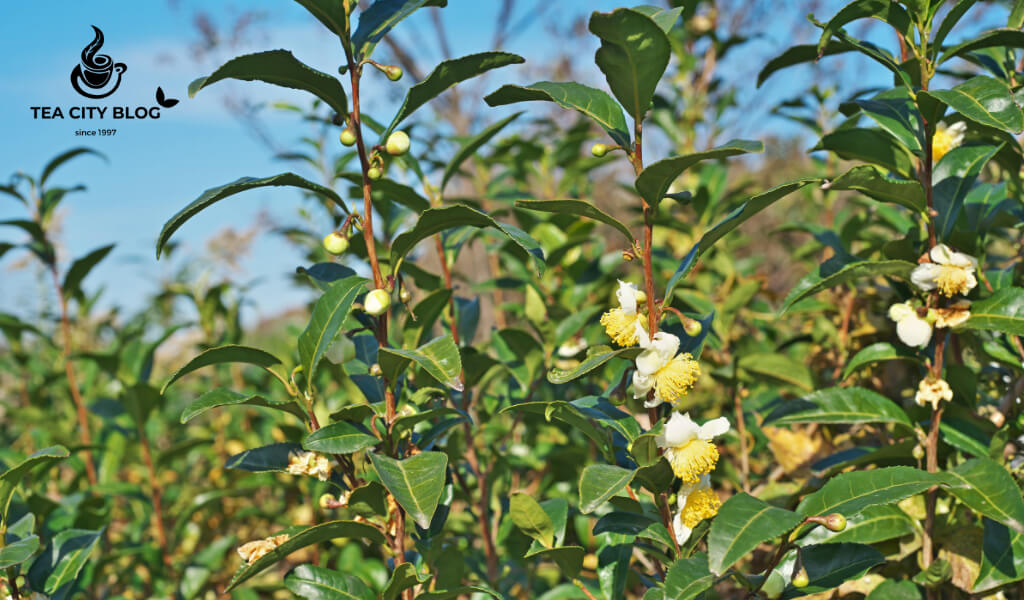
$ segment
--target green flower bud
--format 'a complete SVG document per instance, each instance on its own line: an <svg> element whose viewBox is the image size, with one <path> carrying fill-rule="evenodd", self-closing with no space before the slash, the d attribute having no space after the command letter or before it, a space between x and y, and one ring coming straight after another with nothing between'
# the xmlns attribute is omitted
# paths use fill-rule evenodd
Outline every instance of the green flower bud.
<svg viewBox="0 0 1024 600"><path fill-rule="evenodd" d="M338 232L332 232L323 238L323 246L326 251L334 255L341 255L349 248L349 242L347 238Z"/></svg>
<svg viewBox="0 0 1024 600"><path fill-rule="evenodd" d="M320 508L325 510L331 508L336 501L333 495L328 493L324 493L319 499L318 503Z"/></svg>
<svg viewBox="0 0 1024 600"><path fill-rule="evenodd" d="M383 372L381 367L378 363L374 363L369 369L369 373L371 376L378 377L382 376Z"/></svg>
<svg viewBox="0 0 1024 600"><path fill-rule="evenodd" d="M608 147L604 144L599 143L592 145L591 152L594 157L602 157L606 155L608 151Z"/></svg>
<svg viewBox="0 0 1024 600"><path fill-rule="evenodd" d="M912 456L917 460L921 460L925 457L925 453L924 449L921 444L917 444L912 450Z"/></svg>
<svg viewBox="0 0 1024 600"><path fill-rule="evenodd" d="M846 518L841 514L835 512L825 516L825 526L830 530L836 532L842 531L846 528L847 522Z"/></svg>
<svg viewBox="0 0 1024 600"><path fill-rule="evenodd" d="M375 181L380 179L383 173L380 168L376 167L370 167L367 172L367 177L371 180Z"/></svg>
<svg viewBox="0 0 1024 600"><path fill-rule="evenodd" d="M408 289L403 287L400 292L399 297L402 303L407 303L410 301L412 297L411 293Z"/></svg>
<svg viewBox="0 0 1024 600"><path fill-rule="evenodd" d="M388 153L393 156L399 156L405 154L410 149L410 137L403 131L395 131L390 134L386 141L385 148Z"/></svg>
<svg viewBox="0 0 1024 600"><path fill-rule="evenodd" d="M394 81L398 81L403 75L403 71L400 67L393 65L389 65L384 68L384 71L389 80Z"/></svg>
<svg viewBox="0 0 1024 600"><path fill-rule="evenodd" d="M345 146L353 146L356 142L356 137L354 132L349 128L345 128L341 133L339 137L340 142Z"/></svg>
<svg viewBox="0 0 1024 600"><path fill-rule="evenodd" d="M797 588L801 588L806 587L809 583L809 578L806 569L802 568L793 575L791 582L793 586Z"/></svg>
<svg viewBox="0 0 1024 600"><path fill-rule="evenodd" d="M364 310L369 314L375 316L379 316L387 312L391 304L390 294L385 289L374 289L368 293L364 301Z"/></svg>
<svg viewBox="0 0 1024 600"><path fill-rule="evenodd" d="M702 331L702 322L695 320L691 319L684 322L684 330L688 336L692 337L696 337L700 335Z"/></svg>

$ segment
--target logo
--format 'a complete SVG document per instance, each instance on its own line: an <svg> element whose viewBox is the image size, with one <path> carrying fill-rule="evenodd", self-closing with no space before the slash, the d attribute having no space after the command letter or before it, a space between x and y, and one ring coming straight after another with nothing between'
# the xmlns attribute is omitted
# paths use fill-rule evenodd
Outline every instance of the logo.
<svg viewBox="0 0 1024 600"><path fill-rule="evenodd" d="M92 99L101 99L112 95L119 87L122 76L127 69L125 63L114 63L112 58L105 54L98 54L104 43L104 33L96 26L92 26L96 36L82 51L80 64L76 65L71 74L71 82L73 87L80 95Z"/></svg>

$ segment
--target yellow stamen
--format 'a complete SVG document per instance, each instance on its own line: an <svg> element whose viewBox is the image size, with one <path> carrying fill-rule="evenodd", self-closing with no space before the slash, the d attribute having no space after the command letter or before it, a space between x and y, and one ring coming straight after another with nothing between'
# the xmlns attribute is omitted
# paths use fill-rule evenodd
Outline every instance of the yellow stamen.
<svg viewBox="0 0 1024 600"><path fill-rule="evenodd" d="M681 520L686 527L692 529L702 520L713 517L717 514L718 510L721 505L721 501L715 492L709 488L705 488L696 490L687 497L686 503L681 512Z"/></svg>
<svg viewBox="0 0 1024 600"><path fill-rule="evenodd" d="M674 474L685 483L696 483L701 476L712 471L717 463L719 456L717 448L714 444L708 441L699 439L694 439L682 446L669 448L664 452L672 467Z"/></svg>
<svg viewBox="0 0 1024 600"><path fill-rule="evenodd" d="M600 323L605 327L607 335L611 338L613 342L620 346L627 347L636 345L639 341L637 336L635 324L642 319L646 319L646 317L640 314L628 315L620 308L615 308L604 313L600 319Z"/></svg>
<svg viewBox="0 0 1024 600"><path fill-rule="evenodd" d="M941 293L947 297L951 297L957 294L963 294L969 292L968 270L963 267L952 265L940 265L940 271L936 280L936 284Z"/></svg>
<svg viewBox="0 0 1024 600"><path fill-rule="evenodd" d="M692 359L692 354L685 353L677 356L657 373L656 377L655 386L662 400L671 403L674 407L679 407L681 400L695 384L700 374L699 363Z"/></svg>
<svg viewBox="0 0 1024 600"><path fill-rule="evenodd" d="M954 137L944 128L936 131L933 137L932 146L933 162L936 163L947 153L954 148Z"/></svg>

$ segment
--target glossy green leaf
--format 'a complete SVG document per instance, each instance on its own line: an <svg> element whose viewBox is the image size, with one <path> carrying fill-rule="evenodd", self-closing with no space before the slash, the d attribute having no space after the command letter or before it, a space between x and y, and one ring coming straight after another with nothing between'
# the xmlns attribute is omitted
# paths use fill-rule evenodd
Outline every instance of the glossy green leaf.
<svg viewBox="0 0 1024 600"><path fill-rule="evenodd" d="M706 151L664 159L648 166L636 177L635 186L639 194L652 206L657 205L665 195L674 181L689 168L703 161L710 160L716 160L738 155L752 153L761 153L764 149L763 143L755 141L741 140L732 140L724 144Z"/></svg>
<svg viewBox="0 0 1024 600"><path fill-rule="evenodd" d="M345 13L344 4L331 0L295 0L332 32L344 39L347 35L347 25L348 19Z"/></svg>
<svg viewBox="0 0 1024 600"><path fill-rule="evenodd" d="M487 143L505 128L509 124L523 113L517 112L491 125L462 144L446 165L438 191L443 194L444 189L449 181L458 171L461 164L475 153L480 148Z"/></svg>
<svg viewBox="0 0 1024 600"><path fill-rule="evenodd" d="M372 204L376 207L386 207L393 202L401 205L418 214L430 208L430 202L411 187L385 177L372 182L371 193ZM361 190L362 182L362 174L346 172L339 175Z"/></svg>
<svg viewBox="0 0 1024 600"><path fill-rule="evenodd" d="M951 234L961 213L965 199L987 163L998 153L1002 146L976 145L955 148L942 157L933 172L933 196L935 209L939 213L935 220L936 231L940 238L945 239Z"/></svg>
<svg viewBox="0 0 1024 600"><path fill-rule="evenodd" d="M356 60L367 58L371 55L378 42L394 27L401 21L421 8L430 6L443 7L447 5L447 0L375 0L371 6L360 13L356 30L352 37L352 44Z"/></svg>
<svg viewBox="0 0 1024 600"><path fill-rule="evenodd" d="M479 585L472 586L463 586L456 588L423 593L418 596L416 600L454 600L464 595L479 593L486 594L498 600L503 600L503 597L490 589Z"/></svg>
<svg viewBox="0 0 1024 600"><path fill-rule="evenodd" d="M966 461L946 473L946 489L976 512L1002 524L1019 533L1024 533L1024 501L1021 490L1009 472L1002 465L988 458L977 458Z"/></svg>
<svg viewBox="0 0 1024 600"><path fill-rule="evenodd" d="M164 394L170 385L185 375L204 367L224 363L242 363L255 365L265 369L281 362L278 358L269 353L259 349L240 345L227 345L206 350L175 371L161 389L159 393Z"/></svg>
<svg viewBox="0 0 1024 600"><path fill-rule="evenodd" d="M7 525L8 510L15 490L28 472L36 467L51 464L70 456L67 448L60 446L52 446L37 451L24 460L0 474L0 525Z"/></svg>
<svg viewBox="0 0 1024 600"><path fill-rule="evenodd" d="M412 457L400 460L373 453L368 454L382 483L421 528L427 529L440 500L446 477L447 455L441 452L423 452Z"/></svg>
<svg viewBox="0 0 1024 600"><path fill-rule="evenodd" d="M897 347L888 342L877 342L861 349L849 360L841 378L846 379L860 368L877 363L892 360L902 360L921 363L916 353L901 346Z"/></svg>
<svg viewBox="0 0 1024 600"><path fill-rule="evenodd" d="M583 200L567 199L559 200L520 200L515 202L517 207L529 210L586 217L610 225L621 233L631 245L635 238L627 226L615 218L602 211L592 203Z"/></svg>
<svg viewBox="0 0 1024 600"><path fill-rule="evenodd" d="M381 594L381 600L397 600L404 590L428 582L432 576L428 574L421 577L414 565L410 563L404 563L397 566L390 579Z"/></svg>
<svg viewBox="0 0 1024 600"><path fill-rule="evenodd" d="M103 530L66 529L57 533L29 569L28 580L32 587L49 595L64 597L70 590L92 552L102 537Z"/></svg>
<svg viewBox="0 0 1024 600"><path fill-rule="evenodd" d="M559 547L531 549L523 558L538 561L544 559L554 561L564 575L570 577L575 577L581 569L584 558L586 554L586 550L580 546L564 546Z"/></svg>
<svg viewBox="0 0 1024 600"><path fill-rule="evenodd" d="M410 88L401 107L389 126L384 131L380 137L382 141L406 118L429 101L458 83L477 76L493 69L525 62L521 56L503 52L483 52L441 62L425 79Z"/></svg>
<svg viewBox="0 0 1024 600"><path fill-rule="evenodd" d="M825 51L826 46L836 32L855 20L866 18L872 18L880 20L888 24L905 36L911 35L913 31L912 20L902 6L889 0L854 0L841 9L836 15L825 24L818 45L819 54Z"/></svg>
<svg viewBox="0 0 1024 600"><path fill-rule="evenodd" d="M1024 335L1024 289L1016 287L1007 287L998 290L990 296L972 304L970 317L961 327L967 329L998 331L1014 335Z"/></svg>
<svg viewBox="0 0 1024 600"><path fill-rule="evenodd" d="M802 389L808 392L814 389L814 384L811 372L803 363L783 354L771 353L754 353L743 357L740 362L740 368L748 375L753 374L761 377L784 382Z"/></svg>
<svg viewBox="0 0 1024 600"><path fill-rule="evenodd" d="M860 108L861 112L873 120L883 129L899 141L904 147L913 152L918 153L922 150L924 142L924 128L920 112L910 97L906 88L900 87L879 94L870 99L852 101Z"/></svg>
<svg viewBox="0 0 1024 600"><path fill-rule="evenodd" d="M484 98L489 106L497 106L530 101L549 101L557 103L564 108L576 110L592 119L605 129L615 142L625 148L631 148L630 134L622 110L612 97L605 92L588 86L573 82L558 83L541 81L527 86L505 85Z"/></svg>
<svg viewBox="0 0 1024 600"><path fill-rule="evenodd" d="M746 493L738 493L727 500L720 508L716 517L712 522L707 540L708 548L708 564L713 573L720 575L763 542L783 535L798 526L804 520L802 515L770 505Z"/></svg>
<svg viewBox="0 0 1024 600"><path fill-rule="evenodd" d="M631 7L631 10L641 13L652 19L666 34L670 32L678 21L683 11L683 7L679 7L671 9L664 9L658 6L644 5Z"/></svg>
<svg viewBox="0 0 1024 600"><path fill-rule="evenodd" d="M865 600L922 600L922 593L914 583L908 580L901 580L887 579L874 588L867 596Z"/></svg>
<svg viewBox="0 0 1024 600"><path fill-rule="evenodd" d="M797 512L806 516L823 515L835 512L848 517L869 506L893 503L925 490L944 481L942 474L934 474L910 467L898 466L878 469L843 473L831 478L821 489L805 497L797 507Z"/></svg>
<svg viewBox="0 0 1024 600"><path fill-rule="evenodd" d="M267 399L257 395L242 394L225 388L217 388L205 393L186 407L182 412L180 418L180 423L184 424L211 409L222 406L247 405L280 410L293 415L302 420L306 419L305 413L292 401L279 402Z"/></svg>
<svg viewBox="0 0 1024 600"><path fill-rule="evenodd" d="M810 581L806 587L799 589L789 587L784 597L789 598L824 592L839 586L845 581L862 577L870 568L885 562L885 557L876 549L868 545L852 543L835 543L806 546L801 549L802 562Z"/></svg>
<svg viewBox="0 0 1024 600"><path fill-rule="evenodd" d="M246 81L260 81L284 87L306 91L320 98L338 114L343 117L348 114L347 94L341 84L336 78L310 67L297 59L288 50L273 50L236 57L228 61L208 76L197 79L188 86L189 97L194 97L196 93L206 87L224 79L234 79Z"/></svg>
<svg viewBox="0 0 1024 600"><path fill-rule="evenodd" d="M227 184L206 190L201 196L180 211L165 223L158 238L156 249L158 258L173 234L187 221L206 208L217 202L240 192L261 187L274 186L290 186L304 189L332 200L347 214L348 210L341 198L331 189L309 181L293 173L283 173L278 175L263 178L243 177Z"/></svg>
<svg viewBox="0 0 1024 600"><path fill-rule="evenodd" d="M1004 82L987 76L976 76L948 90L930 90L919 93L949 106L967 118L979 124L1013 133L1020 133L1024 126L1024 115L1014 100L1012 92Z"/></svg>
<svg viewBox="0 0 1024 600"><path fill-rule="evenodd" d="M381 442L374 436L364 432L353 424L343 421L339 421L325 426L306 435L302 441L303 448L307 450L331 454L350 454L376 445Z"/></svg>
<svg viewBox="0 0 1024 600"><path fill-rule="evenodd" d="M855 424L868 423L894 423L912 430L913 424L904 411L896 403L873 391L857 387L835 387L816 391L797 400L791 400L784 403L766 418L764 422L777 425L803 423Z"/></svg>
<svg viewBox="0 0 1024 600"><path fill-rule="evenodd" d="M663 591L664 600L691 600L698 597L714 583L715 578L709 570L708 561L708 555L704 553L698 553L690 557L679 559L672 563L666 572Z"/></svg>
<svg viewBox="0 0 1024 600"><path fill-rule="evenodd" d="M80 258L74 261L66 273L62 287L65 298L71 298L76 296L81 290L81 286L84 279L92 269L94 267L107 256L114 247L114 243L99 248Z"/></svg>
<svg viewBox="0 0 1024 600"><path fill-rule="evenodd" d="M301 445L289 442L284 442L248 449L238 454L230 456L225 463L225 468L242 470L250 472L266 472L271 471L286 472L288 466L291 453L301 450Z"/></svg>
<svg viewBox="0 0 1024 600"><path fill-rule="evenodd" d="M790 292L784 301L781 313L785 313L798 301L811 296L823 290L860 279L891 276L903 279L908 278L911 271L917 266L913 263L900 260L883 260L877 261L863 260L847 255L836 255L822 263L816 270L803 278Z"/></svg>
<svg viewBox="0 0 1024 600"><path fill-rule="evenodd" d="M306 564L297 567L286 576L284 580L285 587L298 597L309 600L376 600L377 596L356 576L327 569L314 565Z"/></svg>
<svg viewBox="0 0 1024 600"><path fill-rule="evenodd" d="M546 549L554 546L554 523L538 502L526 493L515 493L510 496L509 516L520 530L541 543Z"/></svg>
<svg viewBox="0 0 1024 600"><path fill-rule="evenodd" d="M908 515L894 505L869 506L858 513L847 518L847 526L843 531L833 532L823 526L816 527L800 540L802 545L822 543L830 543L849 542L865 544L872 544L916 533L915 524Z"/></svg>
<svg viewBox="0 0 1024 600"><path fill-rule="evenodd" d="M938 60L938 65L956 57L962 57L966 54L979 50L990 48L1024 48L1024 32L1017 28L999 28L983 32L979 35L944 50Z"/></svg>
<svg viewBox="0 0 1024 600"><path fill-rule="evenodd" d="M464 388L459 377L462 371L462 365L459 351L451 335L446 335L434 339L414 350L409 350L393 348L381 348L378 352L378 358L385 375L389 381L395 381L410 362L414 363L425 370L432 377L442 384L460 391Z"/></svg>
<svg viewBox="0 0 1024 600"><path fill-rule="evenodd" d="M397 236L391 248L391 265L399 265L419 242L445 230L462 226L496 229L510 239L530 257L538 275L542 273L545 267L543 251L538 242L518 228L511 225L499 223L485 213L463 205L455 205L442 208L432 208L423 213L413 228Z"/></svg>
<svg viewBox="0 0 1024 600"><path fill-rule="evenodd" d="M40 545L39 536L33 535L8 543L0 549L0 569L5 569L22 563L28 560L39 549Z"/></svg>
<svg viewBox="0 0 1024 600"><path fill-rule="evenodd" d="M249 564L244 565L232 578L226 591L233 589L286 557L290 554L305 547L338 538L362 539L377 544L385 544L385 539L382 533L373 526L353 521L337 520L311 526L297 526L285 530L279 534L288 534L289 538L269 553Z"/></svg>
<svg viewBox="0 0 1024 600"><path fill-rule="evenodd" d="M76 147L62 153L50 160L44 167L41 173L37 184L39 188L45 188L48 180L55 170L69 161L79 156L88 155L96 156L102 159L106 162L108 158L104 154L88 147Z"/></svg>
<svg viewBox="0 0 1024 600"><path fill-rule="evenodd" d="M828 185L828 189L839 191L844 190L858 191L875 200L897 204L918 212L924 212L926 208L926 203L924 191L919 181L915 180L892 178L873 165L862 165L853 168L839 176Z"/></svg>
<svg viewBox="0 0 1024 600"><path fill-rule="evenodd" d="M635 122L642 122L650 106L656 88L667 67L671 53L671 48L667 35L655 21L643 13L628 9L617 9L609 13L593 12L589 21L589 31L602 40L594 61L604 74L612 93Z"/></svg>
<svg viewBox="0 0 1024 600"><path fill-rule="evenodd" d="M311 391L315 383L315 375L319 364L329 346L333 343L349 313L357 296L365 292L367 280L361 277L353 276L332 283L330 289L319 298L314 306L309 323L298 339L298 353L306 381L306 391Z"/></svg>
<svg viewBox="0 0 1024 600"><path fill-rule="evenodd" d="M639 352L637 348L624 348L613 351L599 351L587 356L586 360L571 369L566 369L552 368L548 373L547 377L548 381L554 384L566 383L578 378L591 371L603 365L615 357L622 357L630 360L634 359Z"/></svg>
<svg viewBox="0 0 1024 600"><path fill-rule="evenodd" d="M580 511L585 514L589 514L598 508L610 498L625 488L633 479L635 472L631 470L612 465L600 464L592 464L584 468L580 481Z"/></svg>
<svg viewBox="0 0 1024 600"><path fill-rule="evenodd" d="M856 50L852 45L833 40L828 43L822 52L820 51L817 44L808 44L791 46L782 54L768 61L759 73L756 83L759 88L771 75L783 69L799 64L815 62L822 57L848 52Z"/></svg>
<svg viewBox="0 0 1024 600"><path fill-rule="evenodd" d="M982 518L984 534L980 569L971 591L975 593L987 592L1001 586L1024 579L1024 533L1014 531L999 523L987 518Z"/></svg>
<svg viewBox="0 0 1024 600"><path fill-rule="evenodd" d="M824 150L831 151L841 158L871 163L910 179L914 174L915 159L911 151L903 147L890 135L880 130L857 128L847 128L836 130L823 136L817 146L811 151Z"/></svg>

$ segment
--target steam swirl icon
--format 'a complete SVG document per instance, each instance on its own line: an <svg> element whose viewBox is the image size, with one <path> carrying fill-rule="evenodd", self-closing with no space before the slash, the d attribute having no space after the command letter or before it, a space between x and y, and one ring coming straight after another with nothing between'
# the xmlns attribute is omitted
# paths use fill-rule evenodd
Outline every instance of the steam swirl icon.
<svg viewBox="0 0 1024 600"><path fill-rule="evenodd" d="M71 74L71 83L75 90L83 96L93 99L99 99L107 97L114 93L120 85L123 73L128 69L124 63L114 63L110 56L98 53L104 42L103 32L97 26L92 26L95 32L95 37L82 51L80 64L75 66Z"/></svg>

